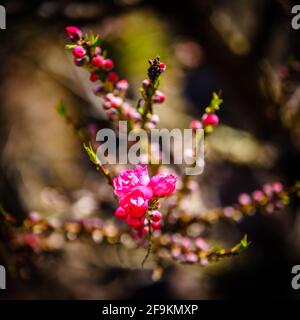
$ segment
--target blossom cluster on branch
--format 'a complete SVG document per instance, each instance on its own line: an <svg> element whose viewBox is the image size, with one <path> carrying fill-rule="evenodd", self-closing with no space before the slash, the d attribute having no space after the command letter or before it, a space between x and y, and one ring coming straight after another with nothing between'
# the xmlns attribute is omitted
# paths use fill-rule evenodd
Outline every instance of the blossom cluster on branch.
<svg viewBox="0 0 300 320"><path fill-rule="evenodd" d="M171 259L183 263L205 265L209 262L240 253L250 245L246 236L230 249L219 249L199 234L189 236L187 230L197 223L206 226L225 218L237 222L244 216L260 212L268 214L281 209L300 196L300 182L285 190L280 182L263 185L262 190L256 190L251 194L241 193L236 204L222 208L217 208L196 214L192 213L182 205L183 200L188 198L197 183L191 176L176 174L171 169L161 170L161 165L148 165L138 164L132 169L121 170L117 174L99 161L92 143L89 143L87 136L68 114L63 104L59 104L58 111L76 131L84 142L84 147L90 159L107 180L114 192L118 205L110 220L96 217L77 220L67 219L63 221L48 219L37 213L32 213L22 222L17 221L1 207L0 214L0 231L13 248L25 247L30 248L36 253L61 249L66 241L73 241L80 238L90 238L96 243L120 244L128 248L143 246L148 249L146 259L150 253L158 265L165 259ZM72 43L65 47L72 52L76 66L85 68L89 73L91 82L95 83L94 94L102 99L99 102L118 132L118 120L127 120L129 129L143 129L148 132L157 125L159 118L154 109L154 105L163 103L166 97L159 89L161 75L166 71L166 64L160 61L159 56L149 60L147 78L143 80L140 90L141 97L135 104L127 98L128 81L120 78L114 67L114 61L108 57L107 53L101 46L100 38L92 33L84 35L78 27L70 26L65 29ZM212 98L202 117L191 122L189 127L194 131L203 129L205 135L211 134L220 121L217 113L223 101L218 93L213 93ZM128 245L128 239L134 242L136 246ZM189 150L192 156L195 150Z"/></svg>

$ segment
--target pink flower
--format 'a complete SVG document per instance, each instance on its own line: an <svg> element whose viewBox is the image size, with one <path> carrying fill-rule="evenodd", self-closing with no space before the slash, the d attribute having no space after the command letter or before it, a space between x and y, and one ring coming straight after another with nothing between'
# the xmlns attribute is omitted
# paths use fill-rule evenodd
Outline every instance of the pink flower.
<svg viewBox="0 0 300 320"><path fill-rule="evenodd" d="M168 196L174 192L176 185L176 179L175 175L166 173L158 173L158 174L151 178L149 185L152 189L155 196L160 197Z"/></svg>
<svg viewBox="0 0 300 320"><path fill-rule="evenodd" d="M134 188L121 198L120 197L119 203L122 208L130 215L134 218L138 218L143 216L147 210L148 208L148 201L152 198L153 194L152 190L150 188L143 186L138 186Z"/></svg>
<svg viewBox="0 0 300 320"><path fill-rule="evenodd" d="M123 196L133 188L139 186L145 186L149 183L150 179L148 174L148 170L147 166L145 166L137 165L135 169L134 170L130 170L122 171L119 176L118 178L114 178L113 182L114 186L114 191L117 196L121 197Z"/></svg>
<svg viewBox="0 0 300 320"><path fill-rule="evenodd" d="M67 26L65 29L69 38L71 39L69 40L75 41L79 40L82 36L82 33L80 29L74 26Z"/></svg>

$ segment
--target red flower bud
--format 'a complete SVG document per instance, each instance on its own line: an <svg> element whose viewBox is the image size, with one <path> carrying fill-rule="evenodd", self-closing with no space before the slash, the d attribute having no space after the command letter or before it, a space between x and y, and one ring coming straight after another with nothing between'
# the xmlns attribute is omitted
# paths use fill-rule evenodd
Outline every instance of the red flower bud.
<svg viewBox="0 0 300 320"><path fill-rule="evenodd" d="M205 113L202 118L202 121L205 126L211 125L214 126L218 124L219 123L219 119L217 115L212 113L206 114L208 113Z"/></svg>
<svg viewBox="0 0 300 320"><path fill-rule="evenodd" d="M116 218L117 218L122 221L126 221L127 219L128 213L122 208L120 207L116 209L115 214Z"/></svg>
<svg viewBox="0 0 300 320"><path fill-rule="evenodd" d="M97 67L98 68L102 68L104 60L104 58L102 56L98 55L92 58L92 62L93 66Z"/></svg>
<svg viewBox="0 0 300 320"><path fill-rule="evenodd" d="M161 220L162 216L162 215L159 211L155 210L153 212L152 210L151 216L151 220L155 222L157 222Z"/></svg>
<svg viewBox="0 0 300 320"><path fill-rule="evenodd" d="M99 75L95 73L91 73L90 77L90 81L94 82L98 80L99 79Z"/></svg>
<svg viewBox="0 0 300 320"><path fill-rule="evenodd" d="M107 78L109 82L115 83L118 79L119 78L117 73L112 71L111 73L110 71Z"/></svg>
<svg viewBox="0 0 300 320"><path fill-rule="evenodd" d="M113 68L114 66L114 64L112 60L110 59L105 59L103 63L103 68L108 71L109 70Z"/></svg>
<svg viewBox="0 0 300 320"><path fill-rule="evenodd" d="M79 40L82 36L82 33L80 29L76 27L72 26L69 26L65 28L65 29L70 40L75 41Z"/></svg>

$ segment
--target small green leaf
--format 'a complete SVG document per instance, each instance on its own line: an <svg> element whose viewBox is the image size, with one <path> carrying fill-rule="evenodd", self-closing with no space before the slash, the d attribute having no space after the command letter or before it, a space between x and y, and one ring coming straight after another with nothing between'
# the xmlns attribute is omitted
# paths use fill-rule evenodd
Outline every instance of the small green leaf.
<svg viewBox="0 0 300 320"><path fill-rule="evenodd" d="M63 117L67 116L66 115L66 109L64 104L63 101L61 101L57 104L56 109L56 110L60 116L61 115Z"/></svg>
<svg viewBox="0 0 300 320"><path fill-rule="evenodd" d="M68 44L64 47L69 50L70 50L74 48L76 46L72 44Z"/></svg>
<svg viewBox="0 0 300 320"><path fill-rule="evenodd" d="M250 247L251 242L248 241L248 238L246 233L243 238L240 242L239 248L239 252L241 252L247 249L248 249L249 245Z"/></svg>
<svg viewBox="0 0 300 320"><path fill-rule="evenodd" d="M210 101L210 106L215 112L215 110L219 110L220 105L224 102L223 101L220 97L220 95L215 92L213 92L213 96L211 102Z"/></svg>
<svg viewBox="0 0 300 320"><path fill-rule="evenodd" d="M96 153L95 152L92 147L91 143L90 141L88 146L86 143L83 144L84 148L88 155L91 162L92 162L96 165L100 164L99 163L97 159Z"/></svg>

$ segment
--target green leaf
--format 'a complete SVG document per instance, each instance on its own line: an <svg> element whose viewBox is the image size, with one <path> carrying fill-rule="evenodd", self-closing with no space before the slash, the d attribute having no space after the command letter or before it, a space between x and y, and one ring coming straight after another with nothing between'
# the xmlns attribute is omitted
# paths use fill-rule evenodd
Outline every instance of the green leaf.
<svg viewBox="0 0 300 320"><path fill-rule="evenodd" d="M88 146L86 143L83 144L84 148L88 155L91 162L92 162L96 165L100 164L99 163L97 159L96 153L95 152L92 147L91 143L90 141Z"/></svg>
<svg viewBox="0 0 300 320"><path fill-rule="evenodd" d="M90 45L92 46L96 46L100 44L100 38L98 34L97 36L92 39L94 40L90 40Z"/></svg>
<svg viewBox="0 0 300 320"><path fill-rule="evenodd" d="M251 242L248 241L248 238L246 233L243 238L240 242L239 247L239 252L241 252L247 249L248 249L249 245L250 247Z"/></svg>
<svg viewBox="0 0 300 320"><path fill-rule="evenodd" d="M213 92L213 96L210 103L210 107L215 111L215 110L219 110L220 105L223 103L223 100L221 99L219 94L215 92Z"/></svg>
<svg viewBox="0 0 300 320"><path fill-rule="evenodd" d="M56 109L56 110L60 116L61 115L63 117L67 116L66 115L66 109L64 104L63 101L61 101L57 104Z"/></svg>
<svg viewBox="0 0 300 320"><path fill-rule="evenodd" d="M68 44L64 47L69 50L74 48L76 46L73 44Z"/></svg>

